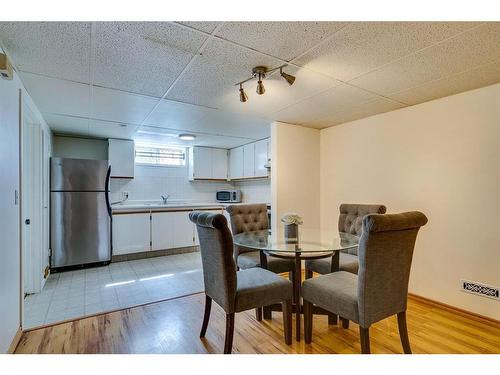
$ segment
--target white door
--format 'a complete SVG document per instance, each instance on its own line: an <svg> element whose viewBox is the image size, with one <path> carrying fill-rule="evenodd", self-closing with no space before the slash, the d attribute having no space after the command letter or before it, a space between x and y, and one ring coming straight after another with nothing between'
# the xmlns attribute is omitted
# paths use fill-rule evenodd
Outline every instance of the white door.
<svg viewBox="0 0 500 375"><path fill-rule="evenodd" d="M123 214L113 215L113 255L127 254L132 253L148 251L150 250L151 235L150 214L148 213L131 213L129 214Z"/></svg>
<svg viewBox="0 0 500 375"><path fill-rule="evenodd" d="M212 178L217 179L227 179L227 166L228 162L227 157L227 150L223 149L219 149L213 148L212 151Z"/></svg>
<svg viewBox="0 0 500 375"><path fill-rule="evenodd" d="M255 143L255 177L268 177L268 171L265 166L268 161L268 139L264 139Z"/></svg>
<svg viewBox="0 0 500 375"><path fill-rule="evenodd" d="M246 178L254 177L255 175L255 145L256 144L252 143L250 144L244 145L243 154L244 161L243 166L243 176Z"/></svg>
<svg viewBox="0 0 500 375"><path fill-rule="evenodd" d="M193 177L197 179L201 178L212 179L212 151L210 148L200 147L195 147L193 150L193 172L194 176Z"/></svg>
<svg viewBox="0 0 500 375"><path fill-rule="evenodd" d="M194 244L194 227L193 223L189 219L189 211L183 211L181 212L173 212L169 213L172 217L174 233L173 234L173 248L193 246Z"/></svg>
<svg viewBox="0 0 500 375"><path fill-rule="evenodd" d="M243 177L243 146L229 150L229 175L230 179L237 179Z"/></svg>
<svg viewBox="0 0 500 375"><path fill-rule="evenodd" d="M152 212L151 229L151 236L152 250L161 250L173 248L174 224L172 213L168 212Z"/></svg>

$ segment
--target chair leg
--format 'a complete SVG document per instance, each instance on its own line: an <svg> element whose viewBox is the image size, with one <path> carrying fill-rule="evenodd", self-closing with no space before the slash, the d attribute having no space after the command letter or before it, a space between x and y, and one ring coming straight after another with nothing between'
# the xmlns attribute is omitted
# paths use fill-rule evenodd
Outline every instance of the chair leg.
<svg viewBox="0 0 500 375"><path fill-rule="evenodd" d="M412 354L408 334L406 318L406 311L397 314L398 323L398 327L401 341L404 353L407 354Z"/></svg>
<svg viewBox="0 0 500 375"><path fill-rule="evenodd" d="M282 302L283 319L284 329L284 334L285 342L288 346L292 344L292 300L287 300Z"/></svg>
<svg viewBox="0 0 500 375"><path fill-rule="evenodd" d="M360 334L361 350L362 354L370 354L370 349L369 332L369 328L364 328L360 326L359 328Z"/></svg>
<svg viewBox="0 0 500 375"><path fill-rule="evenodd" d="M262 307L258 307L255 309L256 313L256 320L258 321L262 321Z"/></svg>
<svg viewBox="0 0 500 375"><path fill-rule="evenodd" d="M328 313L328 325L336 325L338 323L338 319L337 315L332 313Z"/></svg>
<svg viewBox="0 0 500 375"><path fill-rule="evenodd" d="M303 301L304 315L304 339L306 344L310 344L312 341L313 318L313 304L305 300Z"/></svg>
<svg viewBox="0 0 500 375"><path fill-rule="evenodd" d="M307 268L306 267L305 274L305 278L308 279L312 278L313 276L313 271Z"/></svg>
<svg viewBox="0 0 500 375"><path fill-rule="evenodd" d="M207 295L206 294L205 305L205 309L203 321L201 330L200 334L200 338L206 337L205 336L209 321L211 309L212 299Z"/></svg>
<svg viewBox="0 0 500 375"><path fill-rule="evenodd" d="M340 317L341 322L342 324L342 328L347 329L349 328L349 320L342 317Z"/></svg>
<svg viewBox="0 0 500 375"><path fill-rule="evenodd" d="M232 350L233 339L234 333L234 329L235 313L229 313L231 314L226 314L226 328L225 337L224 354L231 354Z"/></svg>

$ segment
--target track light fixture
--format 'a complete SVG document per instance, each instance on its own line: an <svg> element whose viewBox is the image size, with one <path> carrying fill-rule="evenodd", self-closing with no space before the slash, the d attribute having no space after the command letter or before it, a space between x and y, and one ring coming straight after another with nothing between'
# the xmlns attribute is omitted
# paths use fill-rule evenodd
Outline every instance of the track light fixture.
<svg viewBox="0 0 500 375"><path fill-rule="evenodd" d="M246 102L248 99L248 97L244 90L242 86L242 83L240 83L240 87L239 92L240 102Z"/></svg>
<svg viewBox="0 0 500 375"><path fill-rule="evenodd" d="M260 66L254 67L252 70L253 76L243 81L236 83L236 85L239 85L239 96L240 102L248 102L248 97L243 88L242 84L247 82L255 78L259 79L258 80L256 90L257 95L263 95L265 92L265 88L263 82L267 75L279 69L281 78L282 76L291 87L295 81L296 77L289 74L283 72L283 68L287 66L286 64L281 66L271 69L266 68L268 67Z"/></svg>

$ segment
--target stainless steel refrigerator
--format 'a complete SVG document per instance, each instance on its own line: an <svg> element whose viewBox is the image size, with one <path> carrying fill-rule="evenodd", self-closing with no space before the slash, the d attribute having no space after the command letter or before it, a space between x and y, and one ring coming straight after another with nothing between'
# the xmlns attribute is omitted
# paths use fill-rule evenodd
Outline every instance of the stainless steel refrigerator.
<svg viewBox="0 0 500 375"><path fill-rule="evenodd" d="M58 158L51 158L51 268L56 269L63 267L87 265L92 264L108 264L111 259L111 209L109 201L109 187L110 169L106 160L97 160Z"/></svg>

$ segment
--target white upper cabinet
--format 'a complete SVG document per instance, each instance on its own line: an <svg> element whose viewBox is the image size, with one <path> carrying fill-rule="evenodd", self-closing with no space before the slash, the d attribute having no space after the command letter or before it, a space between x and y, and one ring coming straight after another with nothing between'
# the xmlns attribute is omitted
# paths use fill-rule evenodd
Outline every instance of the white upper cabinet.
<svg viewBox="0 0 500 375"><path fill-rule="evenodd" d="M239 179L243 177L243 146L229 150L229 179Z"/></svg>
<svg viewBox="0 0 500 375"><path fill-rule="evenodd" d="M108 142L108 154L109 164L111 167L111 177L120 178L134 178L135 158L135 150L134 141L129 140L109 139Z"/></svg>
<svg viewBox="0 0 500 375"><path fill-rule="evenodd" d="M269 155L268 154L268 139L264 139L257 142L255 142L255 172L254 177L268 177L268 170L266 166L268 162Z"/></svg>
<svg viewBox="0 0 500 375"><path fill-rule="evenodd" d="M243 177L247 178L251 178L255 176L255 143L251 143L243 146Z"/></svg>
<svg viewBox="0 0 500 375"><path fill-rule="evenodd" d="M226 149L222 149L203 147L192 147L189 151L189 176L190 180L204 179L217 180L227 180L227 166L228 162Z"/></svg>

